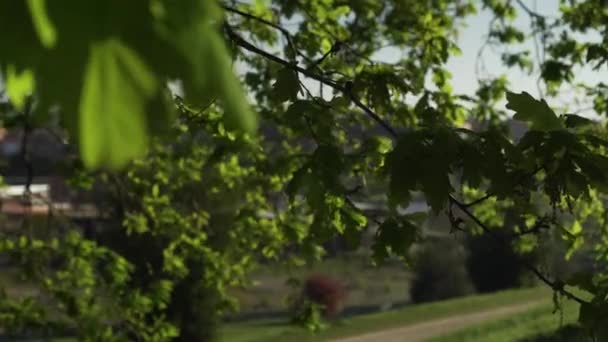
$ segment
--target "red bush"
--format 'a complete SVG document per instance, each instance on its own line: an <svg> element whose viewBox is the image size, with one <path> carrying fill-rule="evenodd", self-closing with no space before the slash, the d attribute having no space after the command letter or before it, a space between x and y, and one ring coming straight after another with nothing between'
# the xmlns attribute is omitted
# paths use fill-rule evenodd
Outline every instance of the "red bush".
<svg viewBox="0 0 608 342"><path fill-rule="evenodd" d="M304 292L303 294L306 299L312 302L322 305L324 308L324 316L330 316L336 314L339 310L343 301L346 297L346 291L343 285L338 281L327 276L321 275L313 275L306 280L304 287Z"/></svg>

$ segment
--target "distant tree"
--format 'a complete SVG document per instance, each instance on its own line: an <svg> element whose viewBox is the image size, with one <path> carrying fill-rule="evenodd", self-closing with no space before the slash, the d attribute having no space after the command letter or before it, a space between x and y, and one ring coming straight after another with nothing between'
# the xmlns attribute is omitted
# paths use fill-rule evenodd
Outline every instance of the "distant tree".
<svg viewBox="0 0 608 342"><path fill-rule="evenodd" d="M467 272L466 263L467 254L466 251L461 243L452 239L441 239L436 241L429 241L424 243L413 257L412 280L410 287L410 297L412 301L416 303L443 300L451 298L469 295L476 291Z"/></svg>
<svg viewBox="0 0 608 342"><path fill-rule="evenodd" d="M466 261L466 267L476 290L483 293L519 287L527 285L526 281L529 275L528 270L522 265L525 263L536 263L534 255L518 253L514 245L506 244L496 244L492 237L487 235L479 235L477 236L468 236L466 243L466 248L468 253L468 257ZM497 231L496 235L505 240L509 241L511 237L509 232Z"/></svg>

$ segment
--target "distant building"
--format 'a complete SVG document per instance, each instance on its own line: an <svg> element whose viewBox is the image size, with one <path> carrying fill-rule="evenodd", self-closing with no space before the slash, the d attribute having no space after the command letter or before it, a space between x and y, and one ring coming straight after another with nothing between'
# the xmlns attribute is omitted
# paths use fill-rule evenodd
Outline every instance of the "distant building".
<svg viewBox="0 0 608 342"><path fill-rule="evenodd" d="M7 187L0 189L1 213L9 216L40 215L44 216L56 212L78 220L94 219L100 216L99 212L90 193L73 190L66 183L58 167L74 153L61 139L61 135L47 129L34 129L28 138L28 152L33 168L33 176L29 198L24 197L27 169L22 156L23 131L19 129L9 130L0 128L0 153L4 162L0 167L0 172ZM372 136L389 136L381 127L364 128L355 126L348 131L350 135L361 138ZM376 202L357 202L356 206L371 215L381 216L387 212L385 204ZM512 137L517 142L527 131L526 123L511 120L507 123ZM406 213L429 210L424 197L418 196L401 212ZM429 220L427 226L444 227L449 224L444 214ZM263 127L263 134L272 140L281 140L280 134L272 127ZM311 151L316 147L313 140L303 138L301 142L306 150ZM474 130L483 130L486 125L479 123L467 122L464 127ZM369 239L375 232L376 228L372 224L366 235ZM427 231L428 234L436 234L436 231Z"/></svg>
<svg viewBox="0 0 608 342"><path fill-rule="evenodd" d="M0 127L0 151L1 157L0 172L4 184L0 189L1 213L9 217L29 215L34 216L46 216L52 213L65 215L69 217L78 218L94 217L98 216L97 208L93 205L85 192L73 190L67 185L59 169L62 163L70 156L70 152L58 134L48 129L34 129L27 138L27 148L33 176L27 193L26 185L28 181L28 168L22 154L23 150L23 130L19 129L9 130Z"/></svg>

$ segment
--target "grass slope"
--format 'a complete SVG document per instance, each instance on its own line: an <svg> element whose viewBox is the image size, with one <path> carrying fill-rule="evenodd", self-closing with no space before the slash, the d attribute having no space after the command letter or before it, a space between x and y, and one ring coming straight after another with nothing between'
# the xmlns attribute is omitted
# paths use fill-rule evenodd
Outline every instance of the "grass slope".
<svg viewBox="0 0 608 342"><path fill-rule="evenodd" d="M563 326L576 322L578 315L578 305L571 301L565 301L561 312L553 313L553 304L547 304L530 310L526 312L510 316L499 320L481 324L453 333L430 340L436 342L453 342L476 341L505 342L519 341L521 340L532 341L535 336L550 334Z"/></svg>
<svg viewBox="0 0 608 342"><path fill-rule="evenodd" d="M412 305L401 309L354 317L334 323L330 328L315 336L301 329L288 325L286 321L270 320L231 324L224 327L221 334L221 341L240 342L283 341L287 340L300 341L318 341L332 338L349 336L422 322L439 318L485 310L502 306L546 299L547 305L550 303L551 293L546 287L528 289L512 290L491 294L473 296L426 304Z"/></svg>

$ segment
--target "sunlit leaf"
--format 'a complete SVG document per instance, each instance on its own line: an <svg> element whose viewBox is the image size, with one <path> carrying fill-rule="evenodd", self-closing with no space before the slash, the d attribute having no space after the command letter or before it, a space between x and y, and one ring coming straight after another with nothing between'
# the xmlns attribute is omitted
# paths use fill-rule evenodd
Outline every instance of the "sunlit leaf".
<svg viewBox="0 0 608 342"><path fill-rule="evenodd" d="M216 2L208 1L189 1L178 3L170 2L156 12L162 13L161 18L163 23L161 33L164 39L171 44L184 59L188 67L178 69L182 72L178 76L183 83L185 98L189 101L201 105L207 104L217 98L224 109L224 118L227 127L249 133L256 133L258 120L257 114L252 111L239 81L234 72L230 54L219 32L219 23L222 17L222 11ZM162 55L165 51L159 51Z"/></svg>
<svg viewBox="0 0 608 342"><path fill-rule="evenodd" d="M533 98L529 93L525 92L518 94L511 92L507 92L507 108L516 112L514 119L530 122L532 129L546 131L554 130L564 128L563 124L559 119L554 112L543 99L539 101Z"/></svg>
<svg viewBox="0 0 608 342"><path fill-rule="evenodd" d="M56 30L48 16L46 9L47 1L45 0L27 0L27 4L31 14L33 23L41 42L46 48L50 48L54 47L57 40L57 34Z"/></svg>
<svg viewBox="0 0 608 342"><path fill-rule="evenodd" d="M83 160L88 167L98 167L104 165L114 168L120 167L132 159L142 155L147 147L145 109L147 101L158 93L158 84L148 68L136 54L118 40L110 39L93 44L89 63L86 68L85 79L80 106L80 140L83 152Z"/></svg>
<svg viewBox="0 0 608 342"><path fill-rule="evenodd" d="M14 65L8 65L6 69L6 90L9 98L14 106L19 110L23 110L27 96L32 95L35 84L34 75L32 71L28 69L17 71Z"/></svg>
<svg viewBox="0 0 608 342"><path fill-rule="evenodd" d="M565 118L565 123L566 127L570 128L587 127L596 124L593 120L573 114L566 114L562 116Z"/></svg>
<svg viewBox="0 0 608 342"><path fill-rule="evenodd" d="M225 109L225 119L227 126L238 129L248 133L255 133L258 124L257 119L257 115L251 110L246 97L240 84L233 72L228 53L224 43L216 33L209 32L207 37L209 46L207 50L209 64L208 69L211 76L209 82L211 82L210 87L217 88L220 98Z"/></svg>

